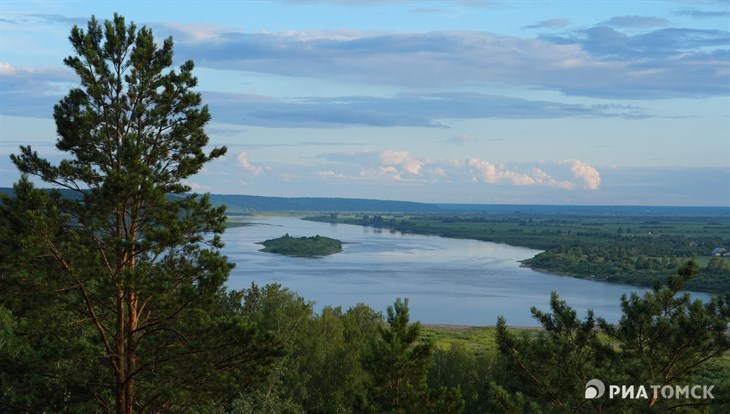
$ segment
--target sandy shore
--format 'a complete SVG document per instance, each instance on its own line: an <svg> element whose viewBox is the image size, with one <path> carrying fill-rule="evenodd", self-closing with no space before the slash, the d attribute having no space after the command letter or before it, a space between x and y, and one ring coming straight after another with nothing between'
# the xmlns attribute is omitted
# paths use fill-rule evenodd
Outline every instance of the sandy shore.
<svg viewBox="0 0 730 414"><path fill-rule="evenodd" d="M492 329L496 328L496 325L476 326L463 325L453 324L421 324L423 327L441 330L457 332L462 331L467 331L477 329ZM507 325L508 330L543 330L543 328L535 326L536 327L512 326Z"/></svg>

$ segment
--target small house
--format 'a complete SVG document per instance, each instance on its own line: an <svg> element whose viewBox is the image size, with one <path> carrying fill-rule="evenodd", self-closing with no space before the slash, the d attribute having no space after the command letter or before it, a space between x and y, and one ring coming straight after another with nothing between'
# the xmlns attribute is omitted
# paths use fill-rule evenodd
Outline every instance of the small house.
<svg viewBox="0 0 730 414"><path fill-rule="evenodd" d="M712 256L718 257L719 256L730 256L730 252L725 248L721 247L716 247L712 252Z"/></svg>

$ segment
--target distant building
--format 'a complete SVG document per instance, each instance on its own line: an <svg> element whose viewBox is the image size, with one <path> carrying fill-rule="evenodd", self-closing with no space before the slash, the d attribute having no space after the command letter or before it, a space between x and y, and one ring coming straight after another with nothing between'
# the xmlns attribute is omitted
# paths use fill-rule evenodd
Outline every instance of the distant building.
<svg viewBox="0 0 730 414"><path fill-rule="evenodd" d="M712 252L712 256L730 256L730 252L725 248L721 247L716 247Z"/></svg>

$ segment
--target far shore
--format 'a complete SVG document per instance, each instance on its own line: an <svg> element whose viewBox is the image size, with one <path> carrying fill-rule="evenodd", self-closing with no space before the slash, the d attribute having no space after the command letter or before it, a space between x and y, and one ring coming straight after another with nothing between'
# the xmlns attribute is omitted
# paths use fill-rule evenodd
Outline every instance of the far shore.
<svg viewBox="0 0 730 414"><path fill-rule="evenodd" d="M496 325L470 326L472 325L446 324L427 324L421 323L421 327L440 330L456 332L472 330L477 329L496 329ZM506 328L510 330L523 331L544 330L544 328L539 326L513 326L507 325Z"/></svg>

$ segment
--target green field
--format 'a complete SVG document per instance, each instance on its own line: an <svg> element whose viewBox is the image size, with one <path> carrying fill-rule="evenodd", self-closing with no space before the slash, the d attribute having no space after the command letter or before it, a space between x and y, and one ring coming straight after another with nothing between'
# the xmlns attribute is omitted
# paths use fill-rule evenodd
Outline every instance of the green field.
<svg viewBox="0 0 730 414"><path fill-rule="evenodd" d="M470 350L476 353L492 353L496 352L496 327L477 327L458 325L423 325L421 331L421 339L432 342L437 349L447 350L454 345L461 345ZM535 330L538 328L515 328L522 330Z"/></svg>

